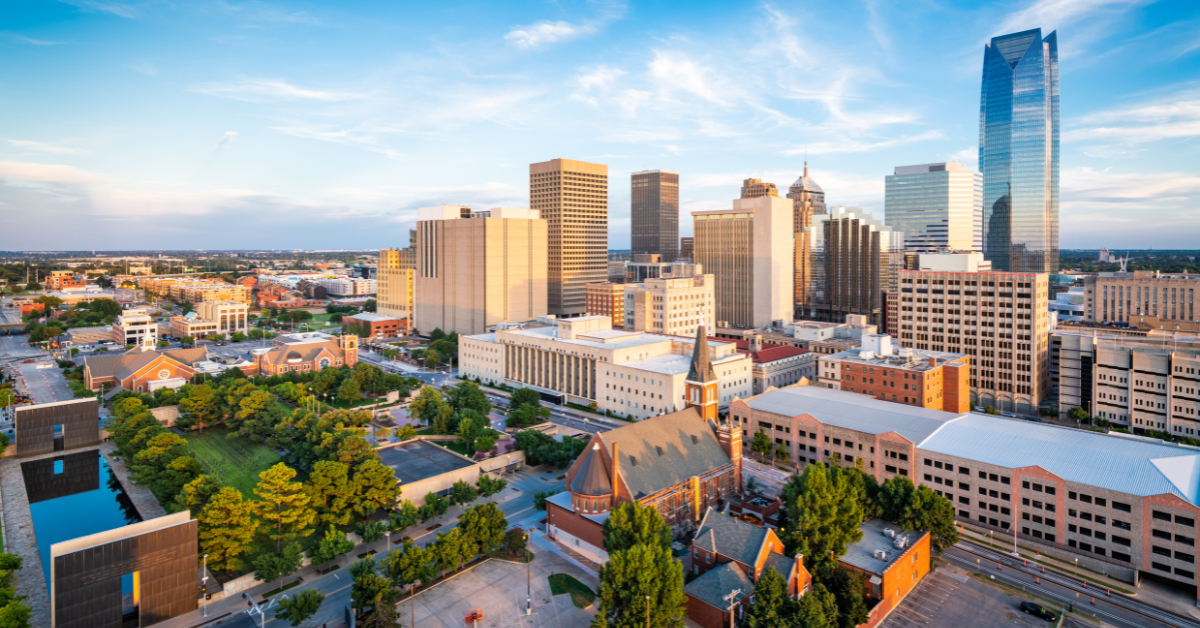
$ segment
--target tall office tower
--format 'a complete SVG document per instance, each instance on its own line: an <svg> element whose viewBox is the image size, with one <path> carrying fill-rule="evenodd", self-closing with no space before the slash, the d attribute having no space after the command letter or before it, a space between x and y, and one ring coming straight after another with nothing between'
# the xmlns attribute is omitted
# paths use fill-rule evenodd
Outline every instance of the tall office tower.
<svg viewBox="0 0 1200 628"><path fill-rule="evenodd" d="M956 251L963 252L982 252L982 175L957 162L946 162L911 166L895 167L893 175L886 176L885 209L885 221L888 226L905 234L905 249L920 252Z"/></svg>
<svg viewBox="0 0 1200 628"><path fill-rule="evenodd" d="M415 263L415 248L407 249L380 249L377 271L377 314L403 319L406 323L406 329L413 329L413 316L415 272L409 264L409 256Z"/></svg>
<svg viewBox="0 0 1200 628"><path fill-rule="evenodd" d="M774 183L765 182L758 179L749 178L744 180L741 190L741 199L747 199L767 196L778 197L778 191Z"/></svg>
<svg viewBox="0 0 1200 628"><path fill-rule="evenodd" d="M865 315L872 325L882 325L886 314L885 293L896 289L896 274L904 265L903 234L893 230L858 208L832 207L828 214L814 216L813 225L798 236L807 252L810 272L806 292L807 302L800 308L803 319L834 322L845 320L847 315Z"/></svg>
<svg viewBox="0 0 1200 628"><path fill-rule="evenodd" d="M763 196L758 198L733 200L733 209L693 212L695 240L694 261L715 278L716 326L730 326L738 328L764 328L791 319L794 297L792 272L795 242L792 223L792 205L788 200L772 196Z"/></svg>
<svg viewBox="0 0 1200 628"><path fill-rule="evenodd" d="M983 177L983 244L985 254L997 270L1016 272L1059 272L1059 81L1056 31L1043 40L1040 28L994 38L985 48L980 113L979 167Z"/></svg>
<svg viewBox="0 0 1200 628"><path fill-rule="evenodd" d="M418 209L418 262L415 291L415 327L426 334L438 327L446 333L479 334L500 323L529 321L547 313L547 276L548 226L536 210L504 208L475 212L464 206L442 205Z"/></svg>
<svg viewBox="0 0 1200 628"><path fill-rule="evenodd" d="M971 355L971 401L973 406L992 406L1003 412L1035 416L1040 402L1050 390L1049 365L1049 322L1048 297L1049 275L1045 273L1011 273L986 270L986 262L981 254L923 254L919 256L919 271L900 271L898 338L901 346L919 350L949 351Z"/></svg>
<svg viewBox="0 0 1200 628"><path fill-rule="evenodd" d="M812 280L812 270L809 264L811 253L809 249L809 238L800 235L811 227L814 215L823 215L827 213L823 189L809 176L807 160L805 162L803 174L790 186L787 196L793 202L793 224L796 235L794 270L794 309L796 318L804 318L803 312L804 304L809 302L808 288Z"/></svg>
<svg viewBox="0 0 1200 628"><path fill-rule="evenodd" d="M683 261L691 262L694 255L694 237L682 237L680 240L680 259Z"/></svg>
<svg viewBox="0 0 1200 628"><path fill-rule="evenodd" d="M649 170L631 174L631 242L633 254L658 254L665 263L673 261L678 257L679 231L679 173L662 170Z"/></svg>
<svg viewBox="0 0 1200 628"><path fill-rule="evenodd" d="M538 210L549 225L549 277L548 300L549 313L561 317L582 316L586 311L586 284L606 281L608 269L608 184L607 165L565 159L530 164L530 181L531 209Z"/></svg>

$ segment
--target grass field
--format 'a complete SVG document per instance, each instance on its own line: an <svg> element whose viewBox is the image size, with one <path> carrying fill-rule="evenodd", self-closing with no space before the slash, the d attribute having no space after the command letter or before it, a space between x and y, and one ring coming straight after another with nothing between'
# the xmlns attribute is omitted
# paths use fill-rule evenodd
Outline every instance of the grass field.
<svg viewBox="0 0 1200 628"><path fill-rule="evenodd" d="M579 608L586 608L592 604L596 596L594 592L588 587L570 575L564 574L553 574L548 577L552 595L557 595L568 593L571 595L572 602Z"/></svg>
<svg viewBox="0 0 1200 628"><path fill-rule="evenodd" d="M223 428L210 428L205 430L202 436L194 432L188 434L187 439L194 458L204 467L207 472L220 478L222 482L239 490L248 498L254 498L253 490L259 480L258 475L281 460L279 455L264 445L251 443L239 438L232 439L226 438L228 431Z"/></svg>

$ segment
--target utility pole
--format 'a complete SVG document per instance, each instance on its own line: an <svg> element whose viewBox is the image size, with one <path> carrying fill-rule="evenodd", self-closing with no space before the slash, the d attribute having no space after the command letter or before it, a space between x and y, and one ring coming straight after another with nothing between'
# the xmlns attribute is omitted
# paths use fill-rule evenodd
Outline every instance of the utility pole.
<svg viewBox="0 0 1200 628"><path fill-rule="evenodd" d="M722 598L729 603L730 620L729 624L730 628L734 628L734 624L735 612L737 597L742 593L741 589L735 589Z"/></svg>

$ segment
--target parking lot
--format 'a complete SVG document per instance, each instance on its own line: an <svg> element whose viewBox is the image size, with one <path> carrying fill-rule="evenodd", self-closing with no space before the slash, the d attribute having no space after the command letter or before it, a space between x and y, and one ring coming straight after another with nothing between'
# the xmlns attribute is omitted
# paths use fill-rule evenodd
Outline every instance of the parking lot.
<svg viewBox="0 0 1200 628"><path fill-rule="evenodd" d="M1046 621L1023 614L1019 609L1019 604L1027 599L1013 592L980 581L955 567L939 563L937 569L926 576L895 610L880 624L880 628L958 628L983 625L996 628L1046 628L1053 625ZM1049 606L1043 600L1031 600Z"/></svg>

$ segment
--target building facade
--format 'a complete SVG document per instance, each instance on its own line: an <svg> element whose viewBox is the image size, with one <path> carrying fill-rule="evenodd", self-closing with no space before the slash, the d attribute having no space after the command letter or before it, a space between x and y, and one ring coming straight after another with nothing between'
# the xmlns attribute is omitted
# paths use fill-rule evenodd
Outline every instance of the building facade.
<svg viewBox="0 0 1200 628"><path fill-rule="evenodd" d="M249 329L248 323L249 307L245 302L227 300L209 301L200 303L196 310L200 318L213 322L216 326L216 332L227 336L237 333L248 333Z"/></svg>
<svg viewBox="0 0 1200 628"><path fill-rule="evenodd" d="M260 373L266 376L291 372L312 372L324 370L325 368L352 367L358 362L358 337L352 335L334 336L318 332L282 334L272 339L272 348L255 350L252 355Z"/></svg>
<svg viewBox="0 0 1200 628"><path fill-rule="evenodd" d="M946 162L911 166L896 167L893 174L885 178L885 221L889 227L904 234L906 250L920 252L957 251L983 253L982 204L982 175L957 162Z"/></svg>
<svg viewBox="0 0 1200 628"><path fill-rule="evenodd" d="M459 337L460 375L486 383L535 388L564 395L567 401L586 405L595 402L599 411L609 411L636 419L643 419L680 410L685 407L686 378L695 341L689 338L613 329L610 316L593 316L558 320L553 325L499 330L493 333ZM711 360L718 382L715 402L726 407L734 398L750 396L752 388L751 360L737 352L735 345L711 341Z"/></svg>
<svg viewBox="0 0 1200 628"><path fill-rule="evenodd" d="M743 181L740 198L747 199L769 196L778 197L778 189L774 183L766 182L759 179L748 178Z"/></svg>
<svg viewBox="0 0 1200 628"><path fill-rule="evenodd" d="M548 313L561 317L582 316L586 311L586 284L606 281L608 253L608 168L604 165L566 159L556 159L530 165L530 208L539 211L548 224L549 259L548 274Z"/></svg>
<svg viewBox="0 0 1200 628"><path fill-rule="evenodd" d="M586 291L586 316L607 316L611 318L614 327L620 327L624 325L624 296L625 284L609 282L587 284Z"/></svg>
<svg viewBox="0 0 1200 628"><path fill-rule="evenodd" d="M411 249L381 249L379 257L377 287L377 313L405 320L407 329L413 327L415 292L415 247L411 256L402 253Z"/></svg>
<svg viewBox="0 0 1200 628"><path fill-rule="evenodd" d="M174 388L176 383L190 382L195 375L201 371L199 364L209 359L205 348L179 349L160 352L141 347L122 354L103 356L92 356L84 359L84 384L89 390L98 391L106 384L139 393L150 392L167 384ZM256 375L254 371L247 372L243 372L249 376Z"/></svg>
<svg viewBox="0 0 1200 628"><path fill-rule="evenodd" d="M984 51L980 115L979 167L983 178L983 243L986 256L999 271L1030 273L1051 273L1059 271L1059 87L1057 37L1054 31L1043 39L1040 28L993 38Z"/></svg>
<svg viewBox="0 0 1200 628"><path fill-rule="evenodd" d="M631 176L631 245L633 254L645 253L661 255L663 261L670 262L678 259L679 227L679 173L662 170L634 172Z"/></svg>
<svg viewBox="0 0 1200 628"><path fill-rule="evenodd" d="M530 321L547 313L548 268L547 264L548 222L540 218L538 210L503 208L474 212L463 206L442 205L420 209L418 227L418 265L415 282L415 328L426 333L438 328L447 333L479 334L500 323Z"/></svg>
<svg viewBox="0 0 1200 628"><path fill-rule="evenodd" d="M891 337L885 334L864 336L861 348L820 357L818 386L869 395L881 400L956 413L970 412L970 356L965 354L911 349L893 346Z"/></svg>
<svg viewBox="0 0 1200 628"><path fill-rule="evenodd" d="M773 196L763 196L758 198L734 200L732 210L693 212L695 223L695 246L694 261L715 278L716 324L723 327L761 328L792 319L794 281L793 276L795 246L792 202Z"/></svg>
<svg viewBox="0 0 1200 628"><path fill-rule="evenodd" d="M1195 296L1200 290L1200 275L1180 274L1164 274L1158 271L1136 271L1124 273L1102 273L1084 278L1084 288L1087 320L1095 322L1128 323L1136 327L1143 316L1160 319L1166 329L1172 329L1171 323L1195 324L1200 321L1200 311L1196 306Z"/></svg>
<svg viewBox="0 0 1200 628"><path fill-rule="evenodd" d="M808 293L812 280L811 237L807 232L813 227L813 216L828 214L823 189L809 176L808 165L806 160L803 173L789 188L787 196L793 202L793 227L796 234L794 272L794 310L798 317L804 310L804 305L810 301Z"/></svg>
<svg viewBox="0 0 1200 628"><path fill-rule="evenodd" d="M881 325L886 312L885 292L895 289L896 273L903 267L904 259L903 235L858 208L832 207L827 214L813 216L813 225L801 234L805 241L797 244L808 256L805 276L809 285L804 295L807 300L796 318L824 321L839 321L852 314L867 316L872 325Z"/></svg>
<svg viewBox="0 0 1200 628"><path fill-rule="evenodd" d="M754 334L745 339L724 340L736 344L738 352L751 358L753 378L753 394L760 394L772 387L781 387L793 385L807 379L815 382L818 371L818 354L798 346L765 342L761 334ZM714 336L710 340L722 340Z"/></svg>
<svg viewBox="0 0 1200 628"><path fill-rule="evenodd" d="M406 335L407 331L406 323L408 319L404 319L367 312L354 315L343 316L343 326L346 331L362 338L382 338Z"/></svg>
<svg viewBox="0 0 1200 628"><path fill-rule="evenodd" d="M690 262L694 261L694 237L681 237L680 242L680 260Z"/></svg>
<svg viewBox="0 0 1200 628"><path fill-rule="evenodd" d="M112 326L112 338L114 343L118 345L132 345L146 347L154 347L158 340L158 326L153 318L148 313L148 309L127 309L115 320Z"/></svg>
<svg viewBox="0 0 1200 628"><path fill-rule="evenodd" d="M229 300L238 301L249 305L251 301L251 289L243 285L197 280L180 281L168 285L167 292L174 300L198 304L207 301L220 301Z"/></svg>
<svg viewBox="0 0 1200 628"><path fill-rule="evenodd" d="M1050 389L1049 368L1049 350L1048 273L968 272L973 256L933 256L921 255L921 267L928 268L927 257L942 264L956 257L964 263L962 272L946 270L901 271L897 338L901 346L914 349L962 353L971 356L971 401L973 406L993 406L1003 412L1034 416L1040 403Z"/></svg>
<svg viewBox="0 0 1200 628"><path fill-rule="evenodd" d="M625 284L622 296L622 326L627 329L671 335L690 336L694 335L698 326L714 321L715 278L709 274L697 274L691 277L678 277L651 279L639 284Z"/></svg>

